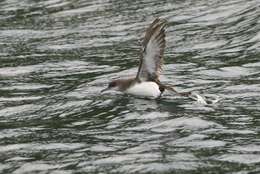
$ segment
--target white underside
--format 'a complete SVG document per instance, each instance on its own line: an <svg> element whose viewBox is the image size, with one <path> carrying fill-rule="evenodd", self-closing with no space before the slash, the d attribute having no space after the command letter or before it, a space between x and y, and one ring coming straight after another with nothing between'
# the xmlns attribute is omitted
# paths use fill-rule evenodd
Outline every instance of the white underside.
<svg viewBox="0 0 260 174"><path fill-rule="evenodd" d="M125 91L128 95L129 94L145 97L157 98L158 97L161 95L161 91L159 90L159 86L154 82L140 82L142 83L137 83Z"/></svg>

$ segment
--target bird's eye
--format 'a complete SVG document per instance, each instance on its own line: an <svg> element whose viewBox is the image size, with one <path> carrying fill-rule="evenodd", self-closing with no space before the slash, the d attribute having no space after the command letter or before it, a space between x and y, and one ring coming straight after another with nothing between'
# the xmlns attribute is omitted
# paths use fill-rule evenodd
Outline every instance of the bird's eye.
<svg viewBox="0 0 260 174"><path fill-rule="evenodd" d="M115 87L116 85L116 83L114 82L110 82L109 84L109 88Z"/></svg>

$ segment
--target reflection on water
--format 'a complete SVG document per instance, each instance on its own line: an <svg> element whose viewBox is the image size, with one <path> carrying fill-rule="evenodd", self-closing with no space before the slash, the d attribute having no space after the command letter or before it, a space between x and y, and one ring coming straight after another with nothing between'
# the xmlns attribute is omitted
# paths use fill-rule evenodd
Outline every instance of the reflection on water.
<svg viewBox="0 0 260 174"><path fill-rule="evenodd" d="M27 0L0 1L0 155L0 173L152 173L213 173L259 173L260 155L259 137L260 89L259 81L260 69L259 54L260 42L260 5L258 0L180 1L175 2L148 0L137 1L95 0L64 1L58 0L39 1ZM211 105L202 105L184 98L167 93L159 100L146 100L115 93L107 93L103 95L99 93L109 79L136 74L140 49L140 40L146 27L156 17L167 18L167 48L165 54L165 63L162 81L176 86L178 91L199 91L206 95L217 95L221 97L221 102Z"/></svg>

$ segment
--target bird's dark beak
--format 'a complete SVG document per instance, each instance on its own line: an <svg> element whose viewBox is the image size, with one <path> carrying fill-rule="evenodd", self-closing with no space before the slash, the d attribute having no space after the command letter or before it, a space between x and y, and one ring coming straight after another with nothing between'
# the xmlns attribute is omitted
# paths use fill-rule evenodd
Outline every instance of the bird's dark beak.
<svg viewBox="0 0 260 174"><path fill-rule="evenodd" d="M106 88L102 90L101 89L101 93L102 93L110 89L108 86L107 88Z"/></svg>

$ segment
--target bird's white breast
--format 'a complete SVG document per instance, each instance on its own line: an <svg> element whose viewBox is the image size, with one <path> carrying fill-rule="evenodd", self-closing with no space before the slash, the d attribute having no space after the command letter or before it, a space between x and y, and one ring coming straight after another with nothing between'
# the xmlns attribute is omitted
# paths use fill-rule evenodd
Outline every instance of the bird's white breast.
<svg viewBox="0 0 260 174"><path fill-rule="evenodd" d="M148 97L156 98L160 96L161 95L161 91L159 90L159 86L154 82L140 82L142 83L137 83L132 86L128 89L127 88L126 93L135 95L139 96Z"/></svg>

